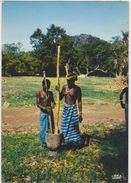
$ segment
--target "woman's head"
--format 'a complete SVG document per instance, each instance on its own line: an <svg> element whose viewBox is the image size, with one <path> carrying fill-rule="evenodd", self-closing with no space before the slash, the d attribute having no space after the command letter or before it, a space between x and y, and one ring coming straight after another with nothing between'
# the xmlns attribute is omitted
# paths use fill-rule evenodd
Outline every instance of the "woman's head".
<svg viewBox="0 0 131 183"><path fill-rule="evenodd" d="M50 80L47 79L42 81L42 85L44 89L48 89L50 88ZM47 84L47 88L46 87Z"/></svg>
<svg viewBox="0 0 131 183"><path fill-rule="evenodd" d="M67 83L70 84L74 84L74 83L77 79L77 75L74 73L69 73L66 77Z"/></svg>

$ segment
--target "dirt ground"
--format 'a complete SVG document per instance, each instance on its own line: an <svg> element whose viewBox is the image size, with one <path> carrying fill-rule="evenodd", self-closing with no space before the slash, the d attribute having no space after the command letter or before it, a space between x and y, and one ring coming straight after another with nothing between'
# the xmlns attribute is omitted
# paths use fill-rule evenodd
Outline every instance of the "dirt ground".
<svg viewBox="0 0 131 183"><path fill-rule="evenodd" d="M34 107L30 108L3 108L2 111L2 131L10 131L19 130L21 131L25 129L35 129L39 127L39 110L37 107ZM82 124L90 123L88 124L95 123L107 123L112 123L118 121L124 121L124 111L120 106L119 104L115 105L95 105L97 104L93 105L83 106L83 120Z"/></svg>

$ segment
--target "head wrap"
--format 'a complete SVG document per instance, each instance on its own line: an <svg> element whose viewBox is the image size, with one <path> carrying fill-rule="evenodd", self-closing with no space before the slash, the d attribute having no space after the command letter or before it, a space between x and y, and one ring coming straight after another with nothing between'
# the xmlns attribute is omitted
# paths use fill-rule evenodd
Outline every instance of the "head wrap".
<svg viewBox="0 0 131 183"><path fill-rule="evenodd" d="M77 80L77 75L74 73L70 73L66 75L66 78L69 82L69 80Z"/></svg>

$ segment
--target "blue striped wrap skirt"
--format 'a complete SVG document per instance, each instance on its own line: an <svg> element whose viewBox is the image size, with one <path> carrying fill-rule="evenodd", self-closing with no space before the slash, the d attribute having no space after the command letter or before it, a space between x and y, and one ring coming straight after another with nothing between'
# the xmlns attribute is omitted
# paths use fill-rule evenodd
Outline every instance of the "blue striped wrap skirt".
<svg viewBox="0 0 131 183"><path fill-rule="evenodd" d="M64 141L66 144L71 143L75 143L73 142L80 144L81 144L81 138L79 128L79 119L78 115L77 108L76 104L70 105L69 105L65 103L64 106L63 112L62 115L62 131L64 139Z"/></svg>

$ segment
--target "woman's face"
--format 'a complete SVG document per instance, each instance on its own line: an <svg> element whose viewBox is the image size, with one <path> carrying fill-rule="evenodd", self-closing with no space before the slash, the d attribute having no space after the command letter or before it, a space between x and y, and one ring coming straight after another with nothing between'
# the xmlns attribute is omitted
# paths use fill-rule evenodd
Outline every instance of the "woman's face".
<svg viewBox="0 0 131 183"><path fill-rule="evenodd" d="M74 79L70 79L72 80L67 80L67 83L69 87L74 85L75 81Z"/></svg>

